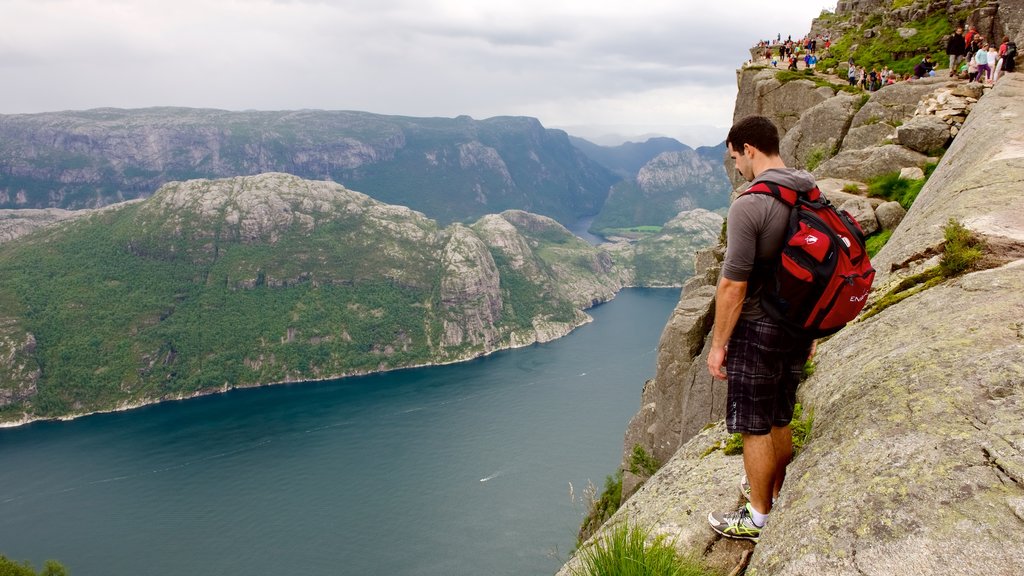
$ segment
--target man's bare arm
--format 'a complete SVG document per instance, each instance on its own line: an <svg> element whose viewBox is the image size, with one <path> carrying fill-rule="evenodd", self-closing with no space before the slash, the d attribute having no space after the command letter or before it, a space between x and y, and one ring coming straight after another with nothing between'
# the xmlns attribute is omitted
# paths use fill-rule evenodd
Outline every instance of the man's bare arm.
<svg viewBox="0 0 1024 576"><path fill-rule="evenodd" d="M726 355L726 346L739 318L747 288L747 281L733 281L723 277L719 282L716 293L715 322L712 337L712 346L708 359L708 369L713 378L725 380L727 375L722 371Z"/></svg>

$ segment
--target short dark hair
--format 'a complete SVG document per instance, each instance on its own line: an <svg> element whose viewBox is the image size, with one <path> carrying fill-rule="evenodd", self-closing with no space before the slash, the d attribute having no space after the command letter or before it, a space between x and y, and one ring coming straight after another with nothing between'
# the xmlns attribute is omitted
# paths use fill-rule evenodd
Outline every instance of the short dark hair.
<svg viewBox="0 0 1024 576"><path fill-rule="evenodd" d="M769 156L779 156L779 139L778 130L771 120L763 116L748 116L735 123L729 132L726 141L727 145L736 151L742 151L743 146L747 144Z"/></svg>

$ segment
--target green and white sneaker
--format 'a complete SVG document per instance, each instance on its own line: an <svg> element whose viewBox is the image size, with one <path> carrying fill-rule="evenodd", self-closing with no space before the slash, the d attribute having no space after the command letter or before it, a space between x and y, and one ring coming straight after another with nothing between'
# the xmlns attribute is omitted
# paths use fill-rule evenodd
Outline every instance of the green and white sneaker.
<svg viewBox="0 0 1024 576"><path fill-rule="evenodd" d="M757 542L762 528L755 525L750 512L750 504L748 503L735 512L721 513L708 513L708 521L713 529L723 536L738 539L745 539Z"/></svg>
<svg viewBox="0 0 1024 576"><path fill-rule="evenodd" d="M751 497L751 488L746 473L741 478L739 486L740 492L743 497L749 502Z"/></svg>

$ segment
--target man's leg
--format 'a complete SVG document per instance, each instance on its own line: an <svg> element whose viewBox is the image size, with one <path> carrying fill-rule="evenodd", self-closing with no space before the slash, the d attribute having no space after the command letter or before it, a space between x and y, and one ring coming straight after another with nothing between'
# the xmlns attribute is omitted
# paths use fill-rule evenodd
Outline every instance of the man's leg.
<svg viewBox="0 0 1024 576"><path fill-rule="evenodd" d="M776 470L775 448L774 448L771 434L758 435L742 433L743 443L743 455L744 467L750 487L750 503L759 513L768 514L771 509L771 500Z"/></svg>
<svg viewBox="0 0 1024 576"><path fill-rule="evenodd" d="M786 475L786 468L791 460L793 455L792 432L791 427L788 425L781 427L773 427L771 433L775 454L775 461L776 465L774 477L774 484L772 494L773 500L778 497Z"/></svg>
<svg viewBox="0 0 1024 576"><path fill-rule="evenodd" d="M771 510L772 500L779 495L785 476L785 470L793 455L791 430L789 426L773 427L770 433L765 435L743 434L743 452L744 466L750 488L750 502L758 512L766 514Z"/></svg>

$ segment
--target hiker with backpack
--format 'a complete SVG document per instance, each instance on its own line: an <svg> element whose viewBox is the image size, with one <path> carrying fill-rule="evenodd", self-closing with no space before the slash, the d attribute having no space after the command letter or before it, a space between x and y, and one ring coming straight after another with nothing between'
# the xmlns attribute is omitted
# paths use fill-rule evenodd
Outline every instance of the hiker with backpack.
<svg viewBox="0 0 1024 576"><path fill-rule="evenodd" d="M714 530L727 537L757 541L784 482L786 468L793 455L791 427L797 389L804 364L814 352L814 338L835 332L861 311L875 273L868 263L860 228L847 213L839 214L821 195L812 176L806 171L787 168L780 156L778 130L766 116L750 116L737 122L726 137L727 150L741 176L753 184L731 204L727 221L727 249L717 290L711 349L706 363L713 379L727 380L726 423L729 432L742 434L745 477L740 488L749 501L737 511L708 513L708 520Z"/></svg>

